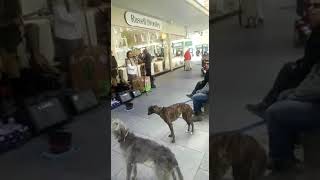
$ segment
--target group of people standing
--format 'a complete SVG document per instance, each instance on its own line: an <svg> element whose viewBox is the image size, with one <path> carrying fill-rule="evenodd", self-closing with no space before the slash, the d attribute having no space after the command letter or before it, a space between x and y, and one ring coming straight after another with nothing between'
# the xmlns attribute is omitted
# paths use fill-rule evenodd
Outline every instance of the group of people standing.
<svg viewBox="0 0 320 180"><path fill-rule="evenodd" d="M139 56L139 58L138 58L132 54L134 53L131 50L127 52L126 65L127 66L128 80L131 82L136 78L138 77L138 64L143 62L144 64L145 62L145 75L150 77L151 84L151 88L156 88L156 86L154 82L155 80L154 75L153 77L151 69L152 67L152 62L153 58L146 48L145 48Z"/></svg>

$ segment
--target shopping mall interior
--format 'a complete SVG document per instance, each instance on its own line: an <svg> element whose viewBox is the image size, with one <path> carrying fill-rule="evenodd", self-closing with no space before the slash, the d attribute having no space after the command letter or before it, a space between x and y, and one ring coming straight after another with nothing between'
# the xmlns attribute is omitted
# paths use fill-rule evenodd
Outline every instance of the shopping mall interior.
<svg viewBox="0 0 320 180"><path fill-rule="evenodd" d="M254 28L246 28L239 25L239 0L210 0L210 14L209 10L209 0L116 0L110 1L88 0L73 14L79 18L72 18L65 14L57 16L58 12L71 12L67 4L63 4L63 11L56 10L54 2L67 2L62 0L10 0L10 4L0 3L0 157L1 179L8 180L34 179L53 180L107 180L106 172L110 170L111 180L124 180L127 174L126 158L128 154L120 144L124 142L129 133L156 142L155 147L165 147L174 154L185 180L209 180L209 133L223 132L246 127L262 120L245 109L245 104L258 102L269 90L277 74L284 63L296 60L303 56L303 40L296 37L296 2L288 0L262 0L263 23ZM182 116L172 123L172 129L165 123L173 118L162 110L177 103L187 104L186 107L174 106L173 110L182 111L191 107L193 111L194 132L187 131L188 125ZM245 133L252 136L268 151L267 127L263 124L247 129ZM137 179L155 179L154 164L145 162L137 165ZM111 128L108 113L110 108L112 120L121 121L126 127L123 140L105 128ZM284 175L279 179L319 179L307 173L296 175ZM72 23L72 27L69 33L63 33L56 27ZM210 85L206 80L209 66L212 77ZM224 180L232 180L232 172L228 171ZM202 87L192 93L199 81ZM12 16L23 17L11 19L14 23L8 21ZM67 18L67 24L58 21ZM157 115L156 104L162 116ZM2 17L9 22L2 24ZM66 70L65 61L70 62ZM279 178L269 176L264 179ZM174 136L168 137L174 130ZM200 93L205 96L195 96Z"/></svg>
<svg viewBox="0 0 320 180"><path fill-rule="evenodd" d="M118 119L125 123L129 130L137 136L143 137L154 141L169 148L175 155L182 173L185 179L209 179L208 164L209 121L208 113L204 114L201 122L194 122L194 134L186 133L187 125L185 121L181 118L172 123L176 139L174 144L169 137L170 130L162 118L155 114L148 115L148 107L155 105L162 107L166 107L178 103L185 103L192 108L192 100L186 95L191 93L197 82L203 79L202 66L209 52L209 24L208 1L202 2L180 0L172 1L167 0L159 2L154 0L148 1L139 0L135 1L121 0L112 2L111 12L112 24L112 40L111 45L112 51L118 64L118 76L113 81L118 82L113 91L115 94L120 93L123 88L119 88L123 82L130 82L130 74L128 69L127 56L127 52L132 51L137 60L138 77L137 80L132 80L132 88L137 89L144 93L130 101L132 107L128 108L127 103L121 104L121 100L114 98L112 102L119 102L119 106L114 105L111 115L112 119ZM112 179L124 179L126 176L126 163L125 159L126 155L121 149L115 136L112 136L111 153L111 171ZM151 76L155 77L154 83L155 87L148 91L144 84L144 72L148 77L147 66L147 62L139 62L140 55L143 51L143 49L147 49L150 54L154 57L151 66ZM144 163L143 165L138 164L138 177L142 179L155 179L153 164ZM133 24L130 19L132 16L142 19L149 19L157 22L161 26L154 28L147 27L139 24ZM187 71L184 60L186 50L190 50L192 71ZM139 88L139 77L142 82L142 88ZM144 4L142 9L140 4ZM126 19L129 13L129 19Z"/></svg>

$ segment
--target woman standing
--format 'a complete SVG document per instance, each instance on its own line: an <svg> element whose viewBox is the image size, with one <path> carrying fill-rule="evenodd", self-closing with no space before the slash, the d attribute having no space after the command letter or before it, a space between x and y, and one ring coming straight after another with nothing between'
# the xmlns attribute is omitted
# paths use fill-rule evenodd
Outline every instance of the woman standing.
<svg viewBox="0 0 320 180"><path fill-rule="evenodd" d="M132 51L131 50L127 52L126 66L127 66L128 79L130 82L137 77L138 71L137 67L136 60L133 55Z"/></svg>
<svg viewBox="0 0 320 180"><path fill-rule="evenodd" d="M83 45L82 33L81 24L81 8L80 1L72 0L54 0L53 6L54 22L54 30L56 42L57 57L59 58L62 63L63 69L67 74L67 84L70 85L71 78L69 74L70 58L76 50L81 48Z"/></svg>

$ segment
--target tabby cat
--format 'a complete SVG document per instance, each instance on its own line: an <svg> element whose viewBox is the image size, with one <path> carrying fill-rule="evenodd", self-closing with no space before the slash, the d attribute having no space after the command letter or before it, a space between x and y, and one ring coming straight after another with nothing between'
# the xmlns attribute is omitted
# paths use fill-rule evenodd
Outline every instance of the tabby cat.
<svg viewBox="0 0 320 180"><path fill-rule="evenodd" d="M222 179L225 174L230 167L232 167L232 173L234 180L257 180L264 175L266 169L267 163L267 156L265 151L263 147L252 137L248 135L237 133L221 133L217 134L210 135L210 180L218 180Z"/></svg>

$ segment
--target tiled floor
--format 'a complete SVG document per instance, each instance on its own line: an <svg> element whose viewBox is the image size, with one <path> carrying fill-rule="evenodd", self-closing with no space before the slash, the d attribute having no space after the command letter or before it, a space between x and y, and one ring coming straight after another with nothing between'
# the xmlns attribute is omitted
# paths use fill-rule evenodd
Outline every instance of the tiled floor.
<svg viewBox="0 0 320 180"><path fill-rule="evenodd" d="M134 110L127 112L124 107L120 107L112 111L111 114L112 118L117 118L125 122L129 129L136 134L153 140L170 148L176 156L178 162L183 175L186 180L208 180L209 178L208 165L209 167L208 158L209 126L209 122L208 115L204 117L203 121L195 123L195 131L193 135L185 133L187 127L185 121L179 119L174 122L174 129L176 137L176 143L172 145L171 140L168 136L170 131L168 127L159 116L155 115L147 116L147 110L148 106L156 104L162 106L167 106L172 104L189 100L186 96L186 94L191 92L197 82L202 79L200 72L200 61L193 61L193 70L190 72L186 72L181 69L166 74L156 78L156 82L157 88L147 95L143 95L133 101L134 105ZM126 175L124 158L117 142L113 142L112 145L112 175L114 180L118 179L120 180L124 179ZM140 165L138 168L138 179L154 179L154 170L147 165ZM188 103L192 106L192 101Z"/></svg>

